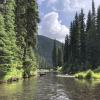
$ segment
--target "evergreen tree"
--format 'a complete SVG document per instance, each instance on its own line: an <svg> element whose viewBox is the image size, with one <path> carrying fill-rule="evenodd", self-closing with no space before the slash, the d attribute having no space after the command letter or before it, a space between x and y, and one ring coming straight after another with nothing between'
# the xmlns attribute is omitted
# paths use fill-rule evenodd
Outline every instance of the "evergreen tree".
<svg viewBox="0 0 100 100"><path fill-rule="evenodd" d="M31 1L32 0L28 0L27 4L26 13L26 31L25 42L26 44L24 50L24 54L23 58L24 56L23 62L24 60L23 66L25 71L24 76L28 76L26 75L30 76L32 74L30 72L34 71L34 68L35 66L36 67L36 65L36 63L34 67L34 64L34 62L36 62L35 58L36 59L35 55L36 57L35 53L32 57L33 49L35 50L36 41L37 29L37 25L38 27L37 23L39 22L38 12L37 8L38 10L38 8L37 4L35 0ZM29 66L28 67L27 69L27 64L26 64L27 62Z"/></svg>
<svg viewBox="0 0 100 100"><path fill-rule="evenodd" d="M58 64L57 64L60 68L62 66L63 62L63 57L62 48L58 48Z"/></svg>
<svg viewBox="0 0 100 100"><path fill-rule="evenodd" d="M91 22L91 27L89 31L88 32L88 37L87 35L88 39L87 43L88 47L87 51L88 53L87 52L88 56L88 61L91 66L93 69L96 68L97 60L98 59L96 55L97 50L96 47L96 23L95 16L96 18L95 9L94 1L92 1L92 9Z"/></svg>
<svg viewBox="0 0 100 100"><path fill-rule="evenodd" d="M81 61L81 66L83 66L83 68L87 66L85 65L86 63L86 36L85 29L84 16L83 9L81 9L81 13L80 13L79 17L80 31L80 61L81 59L80 63Z"/></svg>
<svg viewBox="0 0 100 100"><path fill-rule="evenodd" d="M71 44L72 48L72 63L73 65L71 66L77 66L72 70L78 70L77 67L78 69L77 65L78 67L80 63L80 47L79 49L80 43L80 38L79 25L79 17L77 13L76 12L75 19L73 22L73 28L71 36L72 34L71 38L72 36L71 42L72 40L72 46Z"/></svg>
<svg viewBox="0 0 100 100"><path fill-rule="evenodd" d="M91 11L89 11L87 21L86 28L86 32L89 32L90 28L91 29L92 17Z"/></svg>
<svg viewBox="0 0 100 100"><path fill-rule="evenodd" d="M97 32L96 37L96 42L97 46L96 44L97 48L96 47L97 51L96 53L98 54L96 56L98 57L97 61L98 59L97 64L98 67L100 64L100 7L99 5L97 12L97 23L96 21L97 25L97 30L96 34Z"/></svg>
<svg viewBox="0 0 100 100"><path fill-rule="evenodd" d="M52 53L52 59L54 69L56 66L57 68L58 62L58 49L56 45L56 40L54 40L53 48Z"/></svg>
<svg viewBox="0 0 100 100"><path fill-rule="evenodd" d="M69 59L69 37L70 36L66 35L64 48L64 63L68 63Z"/></svg>
<svg viewBox="0 0 100 100"><path fill-rule="evenodd" d="M12 60L15 60L16 61L18 49L17 50L16 39L15 26L15 13L14 15L15 7L15 1L11 0L8 0L5 5L5 10L4 19L5 27L5 31L9 39L9 46L8 46L10 53L11 51Z"/></svg>
<svg viewBox="0 0 100 100"><path fill-rule="evenodd" d="M8 46L9 48L9 42L10 42L8 37L6 33L5 32L4 19L2 14L0 12L0 75L3 76L7 73L9 66L10 63L11 65L11 56Z"/></svg>
<svg viewBox="0 0 100 100"><path fill-rule="evenodd" d="M15 13L16 17L15 15L16 18L15 23L16 21L15 25L16 23L16 33L17 41L16 42L19 49L19 55L18 55L20 60L23 61L24 57L23 58L24 54L24 50L26 43L25 43L26 29L26 0L15 0L16 2L16 8Z"/></svg>
<svg viewBox="0 0 100 100"><path fill-rule="evenodd" d="M9 79L15 77L17 78L22 77L22 73L24 69L24 75L29 77L29 76L34 74L34 70L35 71L38 64L37 61L36 55L37 53L35 48L36 43L37 27L38 26L37 24L39 21L38 8L37 4L35 0L3 0L3 2L0 2L1 3L0 6L0 73L4 78L5 79Z"/></svg>

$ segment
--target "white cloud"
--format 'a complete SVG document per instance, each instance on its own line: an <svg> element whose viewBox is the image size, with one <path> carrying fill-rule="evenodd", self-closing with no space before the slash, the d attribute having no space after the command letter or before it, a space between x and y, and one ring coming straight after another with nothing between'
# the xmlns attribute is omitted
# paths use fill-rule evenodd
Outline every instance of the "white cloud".
<svg viewBox="0 0 100 100"><path fill-rule="evenodd" d="M68 27L67 27L61 23L61 20L59 20L59 14L56 12L51 12L47 14L46 14L42 20L41 25L40 23L40 28L39 33L42 35L49 37L53 39L56 39L62 42L64 42L64 37L65 39L66 34L69 34L69 30Z"/></svg>
<svg viewBox="0 0 100 100"><path fill-rule="evenodd" d="M83 8L86 14L90 8L91 10L92 0L49 0L45 1L49 4L49 7L55 6L53 7L59 11L61 11L68 12L66 11L73 12L80 11L81 8ZM96 7L97 8L100 4L100 0L94 0ZM52 4L53 4L53 5L52 6Z"/></svg>
<svg viewBox="0 0 100 100"><path fill-rule="evenodd" d="M87 14L90 9L91 11L92 5L92 0L37 0L39 4L41 7L41 16L42 16L40 25L39 30L39 34L55 39L62 41L64 41L65 35L69 33L69 31L68 27L67 27L61 23L67 24L65 25L69 26L71 19L72 21L76 11L79 12L81 9L82 8L84 9L84 13ZM100 5L100 0L94 0L96 8ZM61 21L62 18L62 23ZM85 21L86 23L86 20Z"/></svg>

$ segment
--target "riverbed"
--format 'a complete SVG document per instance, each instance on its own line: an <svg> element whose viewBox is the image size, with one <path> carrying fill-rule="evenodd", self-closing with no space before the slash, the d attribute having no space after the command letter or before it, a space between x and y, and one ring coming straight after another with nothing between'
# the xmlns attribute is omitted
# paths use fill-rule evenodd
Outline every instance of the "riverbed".
<svg viewBox="0 0 100 100"><path fill-rule="evenodd" d="M8 84L0 84L0 100L100 100L100 80L95 81L91 80L91 81L82 80L78 80L74 78L58 77L56 77L56 73L48 73L44 76L40 77L34 77L29 79L21 80L18 82L16 82Z"/></svg>

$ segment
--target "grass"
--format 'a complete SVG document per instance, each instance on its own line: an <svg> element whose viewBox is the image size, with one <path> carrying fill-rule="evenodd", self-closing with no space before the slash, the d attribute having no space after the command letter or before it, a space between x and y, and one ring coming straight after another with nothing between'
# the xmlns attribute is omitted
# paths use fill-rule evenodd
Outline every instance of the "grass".
<svg viewBox="0 0 100 100"><path fill-rule="evenodd" d="M100 72L95 72L91 70L89 70L85 72L80 72L75 74L75 78L82 79L100 79Z"/></svg>

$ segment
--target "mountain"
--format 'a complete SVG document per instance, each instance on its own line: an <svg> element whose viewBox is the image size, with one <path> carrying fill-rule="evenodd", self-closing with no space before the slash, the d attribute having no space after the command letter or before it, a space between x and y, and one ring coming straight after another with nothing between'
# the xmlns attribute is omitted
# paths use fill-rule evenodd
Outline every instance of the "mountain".
<svg viewBox="0 0 100 100"><path fill-rule="evenodd" d="M38 35L38 49L39 55L45 59L50 66L52 66L52 56L53 44L54 40L44 36L40 35ZM60 42L56 40L57 46L58 47L62 47L63 43Z"/></svg>

